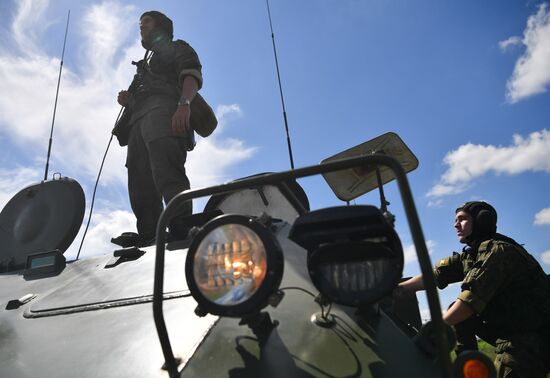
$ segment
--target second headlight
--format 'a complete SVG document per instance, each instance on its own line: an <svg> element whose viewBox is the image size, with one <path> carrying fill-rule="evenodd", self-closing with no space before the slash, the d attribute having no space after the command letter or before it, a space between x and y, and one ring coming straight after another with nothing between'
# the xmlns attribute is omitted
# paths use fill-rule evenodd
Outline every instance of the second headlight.
<svg viewBox="0 0 550 378"><path fill-rule="evenodd" d="M360 205L328 208L311 212L300 217L295 221L289 234L289 238L307 250L307 267L313 284L325 298L339 304L354 306L369 304L374 302L391 292L400 280L403 270L404 258L401 243L393 227L375 206Z"/></svg>

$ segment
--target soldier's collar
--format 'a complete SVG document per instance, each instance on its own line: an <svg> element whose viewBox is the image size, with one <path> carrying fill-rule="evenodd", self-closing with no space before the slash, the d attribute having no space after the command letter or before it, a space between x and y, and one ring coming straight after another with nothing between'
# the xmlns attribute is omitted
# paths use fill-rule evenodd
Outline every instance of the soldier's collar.
<svg viewBox="0 0 550 378"><path fill-rule="evenodd" d="M490 239L488 239L480 243L478 248L477 248L479 252L485 252L488 248L488 247L492 240Z"/></svg>

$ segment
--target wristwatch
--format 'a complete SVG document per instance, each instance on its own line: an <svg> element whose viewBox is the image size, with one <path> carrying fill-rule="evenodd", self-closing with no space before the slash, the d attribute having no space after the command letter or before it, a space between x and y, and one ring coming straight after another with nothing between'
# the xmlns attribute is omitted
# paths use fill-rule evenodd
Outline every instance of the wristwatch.
<svg viewBox="0 0 550 378"><path fill-rule="evenodd" d="M191 102L190 101L190 100L184 97L181 97L178 102L178 106L186 105L189 106Z"/></svg>

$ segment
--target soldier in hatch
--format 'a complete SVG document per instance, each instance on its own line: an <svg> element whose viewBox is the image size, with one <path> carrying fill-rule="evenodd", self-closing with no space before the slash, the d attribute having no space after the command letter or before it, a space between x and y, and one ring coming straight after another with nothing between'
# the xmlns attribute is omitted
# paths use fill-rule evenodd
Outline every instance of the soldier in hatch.
<svg viewBox="0 0 550 378"><path fill-rule="evenodd" d="M125 240L125 234L112 241L123 246L130 245L144 246L154 243L157 222L163 207L162 200L167 203L178 193L191 187L184 166L187 154L194 146L193 131L190 126L191 102L202 85L201 64L196 53L190 45L181 40L173 40L173 23L168 17L157 11L144 12L140 19L140 29L143 46L146 50L144 59L137 63L137 73L129 91L120 91L118 97L118 103L129 109L131 113L126 166L128 170L128 189L132 209L137 219L137 228L139 236L134 240ZM171 223L169 229L173 237L180 239L186 237L187 231L182 219L192 213L192 205L189 200L179 211L178 215Z"/></svg>
<svg viewBox="0 0 550 378"><path fill-rule="evenodd" d="M488 203L480 201L468 202L456 209L455 228L460 242L467 245L462 252L439 261L434 269L437 285L441 289L454 282L462 282L460 295L443 316L443 320L455 328L457 339L457 354L467 350L477 350L477 336L496 347L495 365L498 377L535 377L546 378L546 373L550 371L550 280L537 261L520 245L509 237L496 233L497 214L495 209ZM400 283L396 295L415 292L424 289L422 274Z"/></svg>

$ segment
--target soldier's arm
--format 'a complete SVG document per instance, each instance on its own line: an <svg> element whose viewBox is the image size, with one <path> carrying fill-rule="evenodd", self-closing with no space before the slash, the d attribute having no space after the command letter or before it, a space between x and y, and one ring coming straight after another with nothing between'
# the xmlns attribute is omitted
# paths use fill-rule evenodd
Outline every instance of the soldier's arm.
<svg viewBox="0 0 550 378"><path fill-rule="evenodd" d="M462 262L462 256L459 254L454 254L453 256L440 260L436 265L433 271L436 279L437 286L442 289L450 283L459 281L464 278ZM397 289L394 293L394 295L412 294L425 289L422 273L399 284Z"/></svg>
<svg viewBox="0 0 550 378"><path fill-rule="evenodd" d="M433 270L436 282L439 289L443 289L448 286L448 284L462 281L465 277L464 272L463 260L465 257L465 253L459 253L454 252L452 256L439 260Z"/></svg>
<svg viewBox="0 0 550 378"><path fill-rule="evenodd" d="M195 79L198 85L198 91L202 88L203 81L202 74L202 66L195 50L188 44L182 41L176 41L175 68L178 75L178 85L182 87L189 76Z"/></svg>
<svg viewBox="0 0 550 378"><path fill-rule="evenodd" d="M418 275L398 284L398 289L395 293L397 296L405 294L406 295L413 294L420 290L424 290L424 284L422 275Z"/></svg>
<svg viewBox="0 0 550 378"><path fill-rule="evenodd" d="M190 119L191 111L189 102L193 100L198 90L199 86L198 82L194 76L189 75L184 78L182 85L181 98L175 113L172 118L172 130L177 135L186 135L186 133L190 132Z"/></svg>
<svg viewBox="0 0 550 378"><path fill-rule="evenodd" d="M181 97L182 99L186 99L190 101L192 101L197 93L199 88L199 84L197 79L193 76L188 75L190 76L186 76L183 80L182 86Z"/></svg>
<svg viewBox="0 0 550 378"><path fill-rule="evenodd" d="M172 130L177 135L184 135L190 131L190 121L191 111L189 102L193 100L197 92L202 86L202 75L201 71L202 67L199 60L198 56L192 47L183 41L176 42L175 66L178 73L178 85L181 90L181 96L178 107L172 118Z"/></svg>
<svg viewBox="0 0 550 378"><path fill-rule="evenodd" d="M444 315L443 319L447 324L451 325L455 325L462 322L470 317L475 313L472 307L461 300L457 299Z"/></svg>

